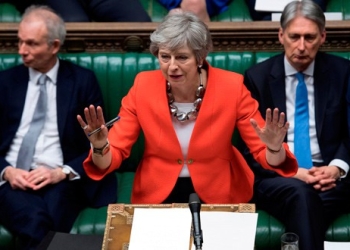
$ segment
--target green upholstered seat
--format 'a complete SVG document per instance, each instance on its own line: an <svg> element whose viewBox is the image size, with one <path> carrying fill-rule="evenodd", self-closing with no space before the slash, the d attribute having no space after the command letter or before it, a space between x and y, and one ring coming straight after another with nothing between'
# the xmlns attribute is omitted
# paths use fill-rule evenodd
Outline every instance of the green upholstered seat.
<svg viewBox="0 0 350 250"><path fill-rule="evenodd" d="M83 211L80 214L76 220L70 233L85 234L98 234L102 235L104 232L106 221L107 207L104 207L96 209L91 208L87 208ZM121 203L130 204L131 193L134 176L134 172L124 172L122 173L117 173L118 181L118 202Z"/></svg>
<svg viewBox="0 0 350 250"><path fill-rule="evenodd" d="M7 3L1 3L0 6L0 22L19 22L21 18L21 16L17 9L11 4Z"/></svg>
<svg viewBox="0 0 350 250"><path fill-rule="evenodd" d="M4 227L0 225L0 249L6 250L10 250L15 249L15 239Z"/></svg>
<svg viewBox="0 0 350 250"><path fill-rule="evenodd" d="M233 0L226 11L223 12L218 15L211 18L211 21L250 21L252 20L249 13L248 9L244 1L245 0ZM153 22L160 22L168 12L166 8L161 5L157 0L140 0L140 1L151 18Z"/></svg>
<svg viewBox="0 0 350 250"><path fill-rule="evenodd" d="M126 94L133 83L134 78L137 73L141 71L155 69L159 68L157 59L149 53L62 53L60 57L74 62L95 72L101 87L105 101L107 115L108 119L115 116L119 110L122 97ZM241 73L256 63L264 60L276 54L276 52L215 52L210 54L207 59L210 64L217 67ZM281 235L285 230L283 225L277 220L266 212L258 210L258 221L256 235L256 250L280 249L279 240ZM103 234L106 220L106 215L107 207L103 207L98 209L87 208L82 211L76 220L70 233L89 234ZM327 232L327 240L334 241L350 241L350 215L346 214L338 218L330 227ZM134 172L117 172L118 184L118 189L116 193L119 203L130 203L130 198L134 176ZM5 228L0 225L0 249L15 249L16 244L16 240ZM16 54L0 54L0 71L21 63L20 57ZM131 161L136 165L143 153L143 138L142 136L134 146L131 156ZM350 52L339 52L334 54L350 59ZM235 134L232 141L235 142Z"/></svg>
<svg viewBox="0 0 350 250"><path fill-rule="evenodd" d="M211 18L211 21L221 22L236 21L240 22L245 21L252 21L247 7L244 0L233 0L229 5L229 9L220 14ZM153 22L160 22L165 15L169 12L156 0L140 0L146 10L150 16ZM343 15L343 20L350 20L350 1L346 0L329 0L326 11L329 12L341 12Z"/></svg>
<svg viewBox="0 0 350 250"><path fill-rule="evenodd" d="M327 5L327 12L341 12L343 16L343 20L350 20L350 1L348 0L329 0L328 4Z"/></svg>

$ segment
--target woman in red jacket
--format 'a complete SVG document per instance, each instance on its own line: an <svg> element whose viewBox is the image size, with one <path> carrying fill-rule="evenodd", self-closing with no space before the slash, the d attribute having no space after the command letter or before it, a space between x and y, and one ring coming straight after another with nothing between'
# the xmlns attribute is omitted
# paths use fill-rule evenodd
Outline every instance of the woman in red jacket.
<svg viewBox="0 0 350 250"><path fill-rule="evenodd" d="M123 99L119 115L121 119L108 132L101 108L92 106L85 108L84 113L86 121L78 115L78 120L90 141L93 148L84 163L85 170L92 179L99 180L112 171L118 169L124 159L129 157L131 148L142 130L145 138L145 152L136 172L132 195L132 203L159 203L188 202L189 193L196 192L204 203L238 203L247 202L252 198L253 173L240 153L230 142L236 127L255 158L264 168L272 170L284 176L293 176L297 169L297 162L283 141L289 125L285 120L285 114L275 110L267 110L266 123L258 111L258 103L253 99L243 83L243 75L212 67L204 60L212 47L211 37L207 26L192 13L178 13L172 15L168 15L151 36L150 51L159 59L160 69L141 73L136 76L134 84L127 95ZM90 136L87 134L100 127L101 131Z"/></svg>

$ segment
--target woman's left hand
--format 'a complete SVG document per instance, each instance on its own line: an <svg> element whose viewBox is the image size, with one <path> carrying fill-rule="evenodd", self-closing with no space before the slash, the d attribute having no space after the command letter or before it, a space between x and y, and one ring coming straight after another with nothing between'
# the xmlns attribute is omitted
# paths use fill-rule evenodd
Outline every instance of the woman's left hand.
<svg viewBox="0 0 350 250"><path fill-rule="evenodd" d="M278 151L280 150L286 134L289 128L289 123L285 121L285 113L281 112L280 114L278 108L276 108L272 111L268 108L266 111L265 126L261 128L257 123L256 120L252 119L250 121L253 127L260 138L271 150Z"/></svg>

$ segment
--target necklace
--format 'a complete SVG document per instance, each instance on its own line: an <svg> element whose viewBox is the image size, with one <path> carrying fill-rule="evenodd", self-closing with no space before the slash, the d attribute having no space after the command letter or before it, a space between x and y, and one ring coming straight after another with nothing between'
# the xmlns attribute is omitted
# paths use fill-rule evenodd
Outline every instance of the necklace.
<svg viewBox="0 0 350 250"><path fill-rule="evenodd" d="M201 106L203 97L205 92L205 89L202 83L202 79L201 72L199 72L200 82L200 84L197 89L195 95L197 99L195 100L193 104L193 108L188 112L187 113L179 111L177 106L174 103L175 100L173 95L171 92L171 86L169 82L167 82L167 92L168 102L170 110L170 112L178 121L183 122L187 120L194 120L197 118L199 110Z"/></svg>

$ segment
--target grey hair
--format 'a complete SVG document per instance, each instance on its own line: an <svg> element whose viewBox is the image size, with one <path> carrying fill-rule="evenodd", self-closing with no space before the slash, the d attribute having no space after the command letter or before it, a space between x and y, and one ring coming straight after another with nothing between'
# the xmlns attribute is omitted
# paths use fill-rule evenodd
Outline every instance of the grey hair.
<svg viewBox="0 0 350 250"><path fill-rule="evenodd" d="M27 8L23 14L21 22L25 21L28 17L28 20L32 15L36 17L40 17L45 24L47 29L48 34L47 35L47 41L50 46L57 38L60 41L61 47L64 43L66 35L66 31L65 24L63 20L54 10L47 6L43 5L32 5Z"/></svg>
<svg viewBox="0 0 350 250"><path fill-rule="evenodd" d="M303 0L301 1L293 1L286 5L283 11L281 16L280 23L282 29L285 30L290 22L295 18L299 16L303 17L312 21L316 23L321 33L325 30L325 22L326 24L325 16L322 10L318 4L313 1L309 0Z"/></svg>
<svg viewBox="0 0 350 250"><path fill-rule="evenodd" d="M160 48L164 48L168 49L172 51L176 50L186 45L191 49L192 49L196 57L198 65L202 59L203 61L212 49L212 41L210 32L206 24L198 18L195 14L188 12L181 12L167 15L150 37L151 42L150 47L150 52L157 57Z"/></svg>

